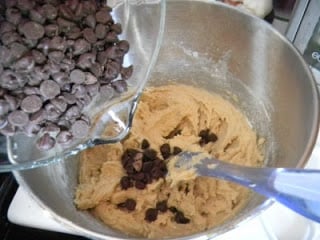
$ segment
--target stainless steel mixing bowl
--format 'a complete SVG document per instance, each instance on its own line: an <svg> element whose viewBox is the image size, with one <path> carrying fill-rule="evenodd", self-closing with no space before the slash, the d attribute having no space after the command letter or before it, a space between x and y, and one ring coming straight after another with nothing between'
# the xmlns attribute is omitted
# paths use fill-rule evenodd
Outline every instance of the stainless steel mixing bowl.
<svg viewBox="0 0 320 240"><path fill-rule="evenodd" d="M312 150L318 131L319 109L317 88L309 69L296 49L281 35L265 22L255 17L250 16L230 7L209 1L188 1L168 0L167 6L165 35L159 57L148 85L159 85L171 82L179 82L197 86L220 94L234 103L246 114L252 125L260 135L265 137L265 155L266 165L281 167L303 167L307 162ZM130 237L104 226L87 212L78 211L73 204L74 191L77 185L78 165L78 158L71 158L51 166L14 173L18 182L47 210L49 214L59 222L72 229L78 234L92 238L107 239L126 239ZM266 206L270 205L270 201L256 194L252 194L250 201L244 209L232 219L219 227L181 239L201 236L205 239L211 238L240 225L238 224L257 214Z"/></svg>

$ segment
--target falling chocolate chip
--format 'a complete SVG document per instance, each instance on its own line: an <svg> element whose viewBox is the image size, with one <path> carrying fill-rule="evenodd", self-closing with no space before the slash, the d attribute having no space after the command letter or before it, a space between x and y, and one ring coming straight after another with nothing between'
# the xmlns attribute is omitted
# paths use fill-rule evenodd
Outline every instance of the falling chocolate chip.
<svg viewBox="0 0 320 240"><path fill-rule="evenodd" d="M154 208L150 208L148 209L147 209L145 213L145 217L144 219L148 222L152 222L156 220L158 215L158 210Z"/></svg>

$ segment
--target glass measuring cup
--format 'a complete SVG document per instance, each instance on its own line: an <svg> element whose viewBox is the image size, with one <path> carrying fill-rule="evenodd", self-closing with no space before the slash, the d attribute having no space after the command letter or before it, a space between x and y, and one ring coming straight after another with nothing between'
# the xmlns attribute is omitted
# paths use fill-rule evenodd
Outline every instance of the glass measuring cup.
<svg viewBox="0 0 320 240"><path fill-rule="evenodd" d="M90 117L91 123L89 133L85 138L77 140L66 147L57 145L52 149L45 151L41 151L36 148L36 137L28 137L21 133L17 134L12 137L6 137L6 147L8 156L8 160L0 159L0 172L33 168L49 164L60 160L77 153L80 151L98 144L113 143L121 140L129 131L135 108L141 92L148 78L152 68L157 58L161 43L164 25L165 13L165 1L161 0L110 0L107 5L113 8L112 15L116 23L122 24L122 33L118 38L127 40L130 44L130 50L126 55L124 61L125 66L133 65L134 69L132 76L127 81L129 90L121 94L114 94L111 99L110 96L100 95L96 96L90 105L85 108L85 113Z"/></svg>

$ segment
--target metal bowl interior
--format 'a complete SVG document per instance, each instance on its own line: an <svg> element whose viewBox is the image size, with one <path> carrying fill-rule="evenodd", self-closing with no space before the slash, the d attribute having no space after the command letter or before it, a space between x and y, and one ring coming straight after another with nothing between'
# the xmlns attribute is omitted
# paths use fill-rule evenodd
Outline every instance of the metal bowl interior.
<svg viewBox="0 0 320 240"><path fill-rule="evenodd" d="M197 86L219 94L232 102L245 113L254 129L266 139L265 148L265 165L277 167L304 167L310 155L317 136L319 117L318 95L316 86L308 67L296 49L281 35L268 24L258 18L247 15L231 7L209 1L176 1L167 1L166 24L163 42L157 62L148 85L156 86L173 82ZM77 211L73 203L74 190L77 184L78 160L74 157L50 166L14 173L17 179L55 219L72 229L80 235L101 239L127 239L130 237L106 227L92 217L89 213ZM204 236L211 238L239 226L271 203L257 194L252 194L250 200L245 208L231 220L216 228L191 236L180 238L186 239Z"/></svg>

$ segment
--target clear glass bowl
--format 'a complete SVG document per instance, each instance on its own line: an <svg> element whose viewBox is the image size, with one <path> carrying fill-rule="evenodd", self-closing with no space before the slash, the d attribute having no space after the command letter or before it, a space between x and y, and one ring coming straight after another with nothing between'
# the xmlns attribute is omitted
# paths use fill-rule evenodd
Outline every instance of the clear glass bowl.
<svg viewBox="0 0 320 240"><path fill-rule="evenodd" d="M99 144L116 142L123 138L128 132L130 128L132 118L138 98L148 78L157 57L160 47L164 27L165 13L165 1L159 0L110 0L107 5L113 8L112 14L115 21L121 24L123 30L119 38L127 40L130 44L130 50L126 55L124 61L125 66L133 65L134 69L131 78L127 80L128 86L128 91L111 99L101 96L97 96L94 102L86 108L86 112L91 119L91 128L88 136L75 142L66 148L63 148L57 145L53 148L47 151L39 151L36 147L36 138L31 138L21 134L6 138L8 158L9 160L0 159L0 172L33 168L49 164L60 160L75 154L84 149ZM113 130L106 132L106 127Z"/></svg>

